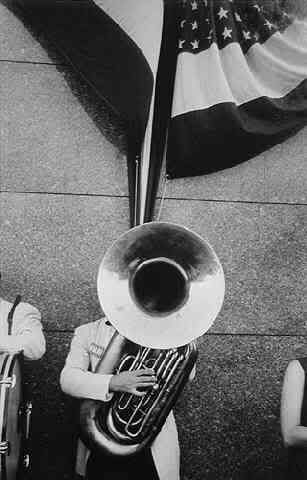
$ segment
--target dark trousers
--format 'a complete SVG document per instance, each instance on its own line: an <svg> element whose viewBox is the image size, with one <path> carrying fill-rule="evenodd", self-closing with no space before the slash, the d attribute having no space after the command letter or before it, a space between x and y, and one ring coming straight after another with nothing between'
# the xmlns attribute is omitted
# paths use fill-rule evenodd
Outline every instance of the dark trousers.
<svg viewBox="0 0 307 480"><path fill-rule="evenodd" d="M159 479L150 449L146 449L136 455L125 457L113 457L101 454L91 453L87 465L86 480L148 480L159 480Z"/></svg>

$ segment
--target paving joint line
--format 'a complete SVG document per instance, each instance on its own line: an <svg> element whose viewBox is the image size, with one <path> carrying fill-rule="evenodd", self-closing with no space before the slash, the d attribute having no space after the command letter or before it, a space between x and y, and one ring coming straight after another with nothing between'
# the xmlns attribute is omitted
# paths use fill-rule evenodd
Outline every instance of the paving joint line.
<svg viewBox="0 0 307 480"><path fill-rule="evenodd" d="M300 206L307 206L307 204L299 202L294 203L286 202L259 201L245 200L212 199L208 198L203 199L199 198L170 197L165 197L164 200L175 201L185 201L202 202L213 203L236 204L243 204L252 205L291 206L295 207ZM12 194L35 195L48 195L61 196L94 197L121 198L128 198L128 194L118 195L120 194L110 194L88 193L60 192L53 192L45 191L47 192L37 191L22 191L0 190L0 193ZM160 195L155 199L161 200Z"/></svg>

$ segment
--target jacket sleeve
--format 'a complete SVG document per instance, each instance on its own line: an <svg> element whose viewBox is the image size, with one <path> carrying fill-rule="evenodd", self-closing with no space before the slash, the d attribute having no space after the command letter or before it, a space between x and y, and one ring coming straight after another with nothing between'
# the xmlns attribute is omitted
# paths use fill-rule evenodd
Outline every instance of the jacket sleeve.
<svg viewBox="0 0 307 480"><path fill-rule="evenodd" d="M90 332L89 328L89 324L77 328L71 343L70 350L60 377L60 384L63 391L71 396L79 398L88 398L96 400L107 401L111 399L113 394L109 392L109 385L112 375L106 375L93 373L88 371L90 363L89 350L89 336Z"/></svg>
<svg viewBox="0 0 307 480"><path fill-rule="evenodd" d="M25 303L21 303L16 309L13 319L13 324L12 335L2 335L0 341L0 351L5 351L11 353L16 353L22 351L27 359L32 360L36 360L40 358L44 355L46 348L45 338L42 330L41 315L37 309L29 304Z"/></svg>

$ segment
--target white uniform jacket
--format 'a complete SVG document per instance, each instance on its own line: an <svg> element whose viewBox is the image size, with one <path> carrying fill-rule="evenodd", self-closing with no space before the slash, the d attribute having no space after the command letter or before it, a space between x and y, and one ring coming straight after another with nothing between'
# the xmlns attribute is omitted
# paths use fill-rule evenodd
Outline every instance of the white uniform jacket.
<svg viewBox="0 0 307 480"><path fill-rule="evenodd" d="M94 371L98 361L105 349L114 333L114 329L104 317L103 319L80 326L75 330L75 334L72 340L70 351L67 357L64 368L61 373L60 381L62 390L66 393L72 396L82 398L89 398L104 401L109 401L113 395L109 391L109 383L112 375L106 375L91 373ZM153 457L160 480L179 480L179 447L177 429L172 411L167 418L163 428L155 439L151 447ZM80 440L78 448L76 471L82 477L85 473L86 463L89 453Z"/></svg>
<svg viewBox="0 0 307 480"><path fill-rule="evenodd" d="M45 340L42 330L41 317L40 312L30 304L21 302L16 308L14 312L12 327L12 334L8 336L8 324L7 320L9 312L12 308L13 304L0 298L0 352L16 353L22 351L27 359L36 360L42 357L45 352L46 347Z"/></svg>

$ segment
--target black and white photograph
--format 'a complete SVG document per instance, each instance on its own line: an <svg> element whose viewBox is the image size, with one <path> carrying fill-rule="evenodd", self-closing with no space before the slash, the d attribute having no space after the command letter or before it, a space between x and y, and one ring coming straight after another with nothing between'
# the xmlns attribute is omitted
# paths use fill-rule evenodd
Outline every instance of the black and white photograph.
<svg viewBox="0 0 307 480"><path fill-rule="evenodd" d="M307 480L307 198L307 0L0 0L0 480Z"/></svg>

